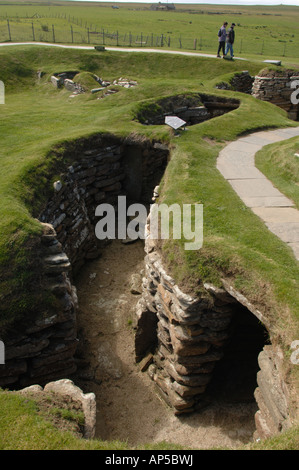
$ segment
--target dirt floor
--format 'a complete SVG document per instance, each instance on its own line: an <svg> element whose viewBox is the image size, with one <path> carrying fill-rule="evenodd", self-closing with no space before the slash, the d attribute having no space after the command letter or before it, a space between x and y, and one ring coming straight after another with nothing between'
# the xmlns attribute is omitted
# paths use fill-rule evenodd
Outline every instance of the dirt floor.
<svg viewBox="0 0 299 470"><path fill-rule="evenodd" d="M131 446L165 441L194 449L206 449L214 447L224 447L235 448L253 439L254 425L254 414L257 408L255 402L247 403L226 403L216 402L197 414L176 416L160 397L154 384L146 372L142 373L135 362L133 321L134 317L134 308L141 294L131 293L131 280L142 273L144 254L143 243L139 240L132 244L124 244L116 239L105 251L102 257L85 265L75 280L79 301L78 329L80 338L78 353L80 366L74 381L85 392L95 392L97 400L97 419L96 438L125 441Z"/></svg>

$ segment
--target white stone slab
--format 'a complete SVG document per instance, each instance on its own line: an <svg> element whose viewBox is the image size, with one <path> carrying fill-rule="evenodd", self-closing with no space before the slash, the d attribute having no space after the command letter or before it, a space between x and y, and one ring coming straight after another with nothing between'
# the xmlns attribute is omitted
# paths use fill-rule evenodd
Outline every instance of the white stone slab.
<svg viewBox="0 0 299 470"><path fill-rule="evenodd" d="M178 117L176 116L166 116L165 119L165 123L171 127L176 130L185 125L186 125L186 122Z"/></svg>

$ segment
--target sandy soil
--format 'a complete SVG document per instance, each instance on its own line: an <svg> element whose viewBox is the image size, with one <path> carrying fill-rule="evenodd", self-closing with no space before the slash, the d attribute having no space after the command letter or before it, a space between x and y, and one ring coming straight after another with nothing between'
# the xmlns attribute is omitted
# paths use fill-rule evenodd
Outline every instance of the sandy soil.
<svg viewBox="0 0 299 470"><path fill-rule="evenodd" d="M176 416L160 397L154 384L146 372L142 373L135 362L134 345L134 330L132 326L134 311L139 295L130 293L131 276L142 271L144 254L143 243L139 240L133 244L123 244L119 241L114 241L106 250L102 257L85 265L75 280L79 301L79 310L78 321L80 344L78 350L81 365L74 380L85 392L95 392L97 399L97 419L96 438L126 441L131 446L147 443L156 443L162 441L178 444L192 449L218 447L226 447L235 448L250 441L255 430L254 423L255 403L226 403L216 402L199 413L190 415Z"/></svg>

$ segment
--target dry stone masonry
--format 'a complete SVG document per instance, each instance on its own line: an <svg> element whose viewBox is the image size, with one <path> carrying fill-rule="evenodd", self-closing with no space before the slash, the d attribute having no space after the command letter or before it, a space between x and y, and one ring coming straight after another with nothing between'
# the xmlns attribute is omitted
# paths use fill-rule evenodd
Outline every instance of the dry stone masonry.
<svg viewBox="0 0 299 470"><path fill-rule="evenodd" d="M149 238L149 231L145 243L145 273L142 294L136 309L135 330L135 349L136 359L142 371L146 370L157 386L157 390L176 415L187 413L202 409L209 399L207 392L217 366L227 352L235 327L234 320L240 321L240 309L245 308L250 317L245 320L239 342L239 348L233 354L244 354L243 346L247 345L249 353L256 339L250 326L250 318L258 324L264 320L263 314L258 310L241 294L224 281L222 289L205 283L205 293L200 296L187 295L179 287L164 267L162 259L153 240ZM283 355L280 349L269 344L265 346L262 338L256 372L253 391L259 409L255 416L257 438L269 437L289 428L296 419L296 414L291 409L291 394L284 376ZM231 373L235 366L234 355L227 371ZM247 368L246 360L240 368ZM225 375L224 384L230 379ZM217 395L222 392L218 385Z"/></svg>
<svg viewBox="0 0 299 470"><path fill-rule="evenodd" d="M68 275L71 268L69 260L63 251L62 246L57 240L55 231L51 225L43 224L43 232L40 238L38 251L35 255L40 258L40 282L39 289L47 292L53 299L51 307L42 306L37 314L33 311L33 317L20 332L15 328L4 336L5 348L5 364L0 371L0 387L17 388L37 383L43 384L63 374L70 375L76 370L74 355L77 345L76 317L77 301L76 289L71 285Z"/></svg>
<svg viewBox="0 0 299 470"><path fill-rule="evenodd" d="M188 413L200 409L204 403L204 393L212 375L215 365L223 356L222 347L228 338L233 312L231 306L236 301L223 290L218 292L218 298L213 299L209 296L199 298L184 294L165 270L161 259L152 242L147 238L145 263L146 275L143 281L143 295L137 306L137 311L135 344L136 360L139 361L150 352L153 356L153 363L149 367L150 374L167 403L174 408L175 414Z"/></svg>
<svg viewBox="0 0 299 470"><path fill-rule="evenodd" d="M264 101L268 101L278 106L286 111L290 119L297 121L299 118L299 104L293 103L291 99L291 96L294 90L291 86L291 82L295 80L299 80L299 73L293 70L290 70L282 72L270 72L256 76L253 84L252 91L253 96Z"/></svg>
<svg viewBox="0 0 299 470"><path fill-rule="evenodd" d="M74 274L88 260L98 256L107 242L97 240L95 233L95 208L102 202L116 205L118 195L126 195L129 201L150 203L153 187L160 181L168 161L169 151L167 146L158 142L139 141L129 138L124 140L100 135L80 142L66 151L62 158L70 162L63 174L54 182L52 194L38 218L42 224L43 232L37 243L37 248L34 254L39 263L38 287L51 302L40 307L40 311L27 312L28 323L18 329L12 327L2 339L5 345L5 364L0 371L0 386L16 389L34 384L43 385L50 381L71 376L76 370L75 352L78 343L76 318L77 308L77 296L73 281Z"/></svg>
<svg viewBox="0 0 299 470"><path fill-rule="evenodd" d="M145 103L145 105L140 108L136 114L136 119L143 124L148 125L165 125L165 117L170 116L175 116L185 121L187 125L194 125L231 111L238 108L240 104L239 100L231 98L227 98L203 94L201 93L193 93L189 94L175 95L174 96L163 98L151 104Z"/></svg>

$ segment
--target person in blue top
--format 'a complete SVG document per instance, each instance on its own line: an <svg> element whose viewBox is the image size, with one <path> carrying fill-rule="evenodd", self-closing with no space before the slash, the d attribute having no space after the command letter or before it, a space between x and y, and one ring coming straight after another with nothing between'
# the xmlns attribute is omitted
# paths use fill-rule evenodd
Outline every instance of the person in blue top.
<svg viewBox="0 0 299 470"><path fill-rule="evenodd" d="M223 53L223 56L225 56L225 51L226 33L226 28L228 24L227 22L224 22L218 32L218 38L219 44L218 48L217 57L221 57L220 55L221 49Z"/></svg>
<svg viewBox="0 0 299 470"><path fill-rule="evenodd" d="M235 23L232 23L230 28L228 30L226 36L226 46L225 55L226 57L229 51L230 53L231 58L235 57L234 56L233 51L233 46L235 38L235 30L234 32Z"/></svg>

